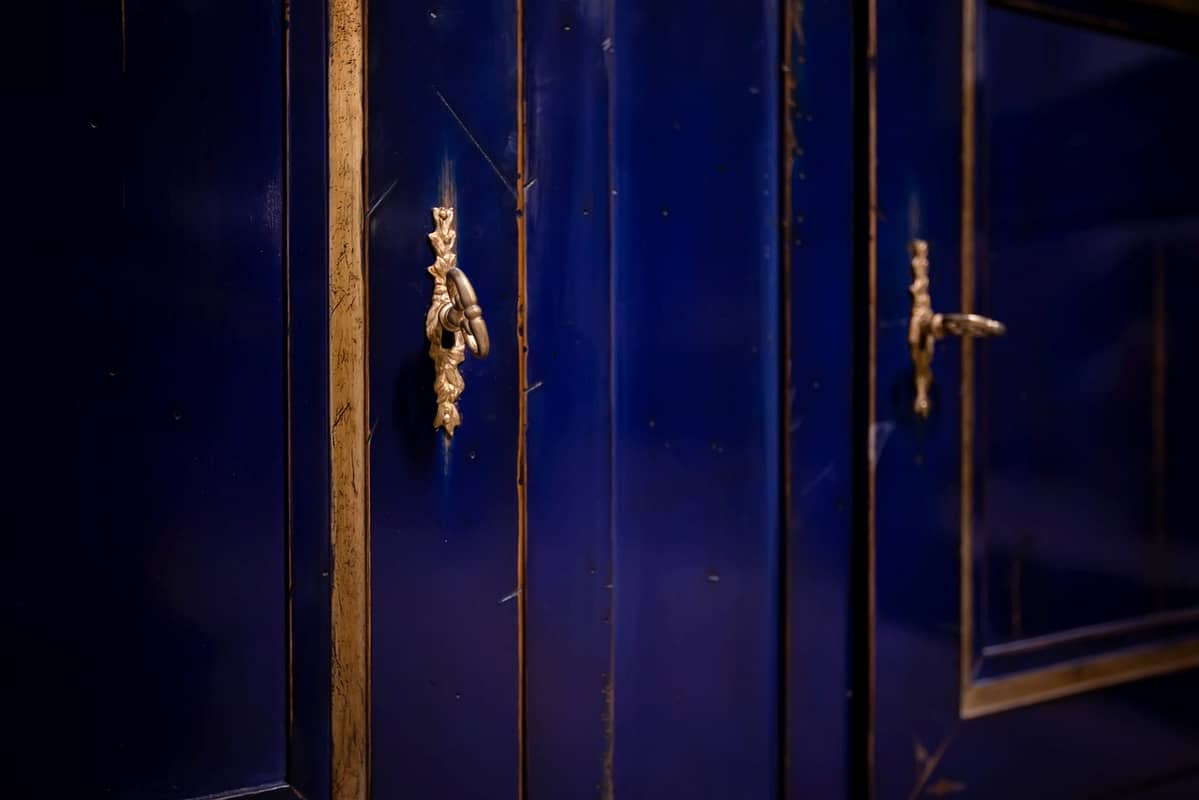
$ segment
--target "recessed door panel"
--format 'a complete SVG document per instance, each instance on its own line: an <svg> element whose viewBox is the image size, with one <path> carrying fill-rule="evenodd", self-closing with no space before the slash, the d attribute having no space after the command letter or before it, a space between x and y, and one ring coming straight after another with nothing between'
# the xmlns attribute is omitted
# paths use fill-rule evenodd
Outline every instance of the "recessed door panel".
<svg viewBox="0 0 1199 800"><path fill-rule="evenodd" d="M612 117L613 389L613 506L615 553L615 792L617 796L766 797L777 791L779 650L779 484L778 91L778 9L772 1L735 5L711 1L689 5L686 14L670 3L618 3L615 10Z"/></svg>

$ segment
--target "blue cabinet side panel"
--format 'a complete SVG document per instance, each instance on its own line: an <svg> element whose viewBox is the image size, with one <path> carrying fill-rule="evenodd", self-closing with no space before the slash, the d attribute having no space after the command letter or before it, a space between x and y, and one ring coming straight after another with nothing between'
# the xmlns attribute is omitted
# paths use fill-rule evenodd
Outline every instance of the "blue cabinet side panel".
<svg viewBox="0 0 1199 800"><path fill-rule="evenodd" d="M19 238L37 245L36 259L20 260L37 291L18 291L17 318L28 322L35 362L23 378L36 388L17 431L18 448L28 447L21 506L33 511L34 525L20 524L8 586L19 674L14 695L18 769L8 791L23 796L109 796L142 799L193 797L284 780L286 734L283 182L283 12L279 2L126 3L70 2L20 26L25 69L36 87L26 122L37 131L18 157L48 202L36 202Z"/></svg>
<svg viewBox="0 0 1199 800"><path fill-rule="evenodd" d="M514 797L518 782L518 642L516 589L518 542L518 408L516 156L516 3L451 0L433 5L397 0L376 0L369 5L367 56L367 154L371 584L372 784L374 797ZM462 369L467 386L459 404L463 422L450 444L433 427L436 405L424 322L432 291L431 208L445 204L457 207L457 262L473 281L491 333L491 354L485 361L469 356Z"/></svg>
<svg viewBox="0 0 1199 800"><path fill-rule="evenodd" d="M614 11L612 98L614 325L615 722L614 785L616 797L765 798L778 796L779 571L779 296L778 205L779 9L773 1L738 5L708 0L682 8L672 3L619 4Z"/></svg>

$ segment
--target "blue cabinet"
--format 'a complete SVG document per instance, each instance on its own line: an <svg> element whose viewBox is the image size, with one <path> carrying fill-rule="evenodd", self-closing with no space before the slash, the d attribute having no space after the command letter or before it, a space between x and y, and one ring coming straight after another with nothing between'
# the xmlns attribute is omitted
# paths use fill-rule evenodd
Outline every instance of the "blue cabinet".
<svg viewBox="0 0 1199 800"><path fill-rule="evenodd" d="M1197 351L1190 312L1199 266L1199 13L1180 0L788 0L539 0L114 2L19 9L17 49L29 74L14 164L25 212L13 229L13 546L5 607L12 618L18 795L182 800L207 797L406 798L1137 798L1198 796L1199 543L1187 506Z"/></svg>

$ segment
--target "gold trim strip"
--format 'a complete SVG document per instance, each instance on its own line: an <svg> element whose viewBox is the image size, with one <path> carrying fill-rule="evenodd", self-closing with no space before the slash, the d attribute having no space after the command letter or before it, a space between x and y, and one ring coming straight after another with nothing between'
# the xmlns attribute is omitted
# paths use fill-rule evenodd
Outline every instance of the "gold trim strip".
<svg viewBox="0 0 1199 800"><path fill-rule="evenodd" d="M961 402L960 571L960 670L959 679L961 703L964 709L972 678L974 598L973 577L973 530L972 526L974 475L973 465L974 447L974 344L972 338L966 337L961 340ZM960 259L961 281L960 309L965 314L973 312L974 296L975 249L975 97L977 38L977 0L962 0L962 110L961 143L962 150Z"/></svg>
<svg viewBox="0 0 1199 800"><path fill-rule="evenodd" d="M1029 653L1064 645L1090 640L1106 638L1173 626L1183 625L1199 621L1199 609L1182 609L1173 611L1156 613L1137 618L1117 620L1074 628L1034 637L983 647L982 652L984 659Z"/></svg>
<svg viewBox="0 0 1199 800"><path fill-rule="evenodd" d="M1199 640L1193 640L1109 654L1087 659L1082 659L1010 676L975 682L963 691L960 716L965 720L1033 704L1193 667L1199 666Z"/></svg>
<svg viewBox="0 0 1199 800"><path fill-rule="evenodd" d="M528 445L529 413L529 223L526 198L529 186L529 131L526 122L524 0L516 0L517 144L517 379L520 390L517 394L517 623L517 800L529 800L529 656L528 651L529 619L529 449Z"/></svg>
<svg viewBox="0 0 1199 800"><path fill-rule="evenodd" d="M517 599L518 711L517 715L518 759L518 777L517 798L527 800L529 766L527 732L528 677L527 628L528 604L527 567L528 535L527 484L528 370L527 305L528 301L527 262L528 245L526 195L528 185L527 166L527 143L524 10L523 0L515 0L516 121L517 174L516 178L517 274L517 300L516 315L518 379L518 433L516 470L517 512Z"/></svg>
<svg viewBox="0 0 1199 800"><path fill-rule="evenodd" d="M366 335L363 237L364 203L364 0L329 0L328 122L329 166L328 208L329 328L329 385L331 488L330 539L332 558L331 612L332 642L331 678L332 800L366 800L369 785L368 754L369 741L367 525L366 516L367 471L365 454L366 374Z"/></svg>

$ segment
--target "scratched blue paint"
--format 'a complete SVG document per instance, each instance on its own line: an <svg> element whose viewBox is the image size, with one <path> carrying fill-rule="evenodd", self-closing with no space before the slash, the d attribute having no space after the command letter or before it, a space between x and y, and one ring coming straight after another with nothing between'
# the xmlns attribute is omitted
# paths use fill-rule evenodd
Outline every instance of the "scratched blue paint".
<svg viewBox="0 0 1199 800"><path fill-rule="evenodd" d="M372 658L372 790L375 797L513 797L518 782L518 723L517 602L498 603L516 584L518 399L516 206L516 12L513 0L487 4L461 0L431 4L378 0L368 8L367 188L370 345L370 481ZM478 292L493 343L488 360L468 356L463 368L466 387L460 401L462 424L449 447L432 427L436 408L424 321L431 294L431 212L451 188L456 209L458 261Z"/></svg>
<svg viewBox="0 0 1199 800"><path fill-rule="evenodd" d="M527 619L529 796L568 799L601 797L610 780L611 662L613 587L611 495L611 346L612 328L610 243L609 54L611 3L592 0L525 0L529 170L527 181L529 374L528 483L529 526Z"/></svg>
<svg viewBox="0 0 1199 800"><path fill-rule="evenodd" d="M784 35L792 36L790 69L795 81L789 113L793 135L791 172L783 175L792 190L790 240L781 245L790 249L790 361L785 374L789 375L790 499L786 577L789 582L786 611L788 643L786 709L787 797L848 798L850 790L850 705L866 698L852 698L850 682L850 571L851 515L854 477L852 371L854 303L854 236L852 190L854 129L851 7L840 0L810 0L792 4L800 24Z"/></svg>

